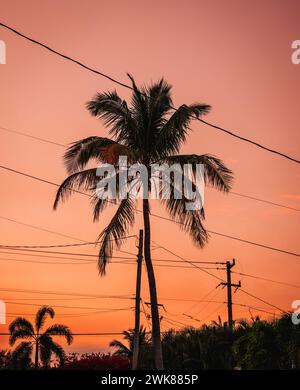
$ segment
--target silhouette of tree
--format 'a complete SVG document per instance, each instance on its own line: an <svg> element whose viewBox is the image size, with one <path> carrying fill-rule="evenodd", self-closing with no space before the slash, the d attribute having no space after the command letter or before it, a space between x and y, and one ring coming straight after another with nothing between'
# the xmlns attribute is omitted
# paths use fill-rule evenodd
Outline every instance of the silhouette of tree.
<svg viewBox="0 0 300 390"><path fill-rule="evenodd" d="M66 168L69 175L58 189L54 205L55 209L60 201L64 201L76 190L91 191L94 210L94 221L98 220L100 214L108 204L115 203L118 207L108 226L103 230L98 239L102 241L100 246L98 266L101 275L105 274L106 266L112 255L114 248L120 248L124 240L122 238L134 223L135 217L135 200L131 193L126 199L122 198L118 185L120 176L118 161L119 156L127 156L129 163L140 163L145 166L149 177L148 190L151 191L152 183L150 179L151 164L155 163L176 164L182 168L187 164L191 164L193 172L192 186L195 190L196 164L203 164L205 182L222 191L227 192L230 188L233 173L217 158L208 154L200 155L179 155L180 146L186 141L192 119L201 117L209 112L210 106L206 104L195 103L190 105L183 104L174 113L172 109L171 86L163 79L149 86L138 87L133 78L129 75L132 83L133 91L130 105L119 96L116 91L97 94L92 101L87 103L87 108L93 116L104 120L104 124L109 127L111 139L96 136L92 136L75 142L69 147L64 156ZM159 317L155 276L151 256L150 206L148 198L142 200L143 206L144 234L144 256L147 270L151 302L152 336L155 365L158 370L163 368ZM161 199L172 219L180 223L180 227L190 234L195 244L202 247L208 242L208 235L202 223L204 216L204 210L190 210L186 208L187 197L183 194L181 199L177 199L173 176L170 181L170 199ZM116 168L117 199L112 202L107 199L98 198L94 191L99 180L96 167L83 170L91 160L95 160L99 163L106 163L113 164ZM137 176L126 181L128 186L132 185Z"/></svg>
<svg viewBox="0 0 300 390"><path fill-rule="evenodd" d="M114 340L110 342L109 346L115 348L116 348L114 355L120 356L127 359L132 363L133 351L134 329L130 329L123 332L123 337L125 341L128 345L118 340ZM138 368L140 369L145 368L149 368L153 366L153 362L151 358L150 349L150 344L151 340L149 336L147 335L146 330L142 325L139 334L139 363Z"/></svg>
<svg viewBox="0 0 300 390"><path fill-rule="evenodd" d="M211 370L220 369L226 370L237 369L293 369L300 368L300 331L299 326L292 323L290 314L284 314L280 318L266 321L254 316L250 321L243 320L238 322L234 330L230 331L227 322L223 323L220 317L209 325L204 325L199 328L188 327L178 330L170 329L162 334L162 348L165 368L177 370L186 369L207 369ZM118 347L117 353L125 357L132 355L132 329L127 332L123 332L128 345L118 341L110 345ZM141 368L153 368L150 351L150 339L146 338L143 343L143 354L140 360Z"/></svg>
<svg viewBox="0 0 300 390"><path fill-rule="evenodd" d="M26 319L22 317L17 317L9 326L10 337L9 338L9 343L12 347L17 340L23 339L27 340L19 343L12 353L11 358L13 362L24 361L28 363L35 347L35 357L34 362L35 368L39 368L39 361L40 359L44 367L48 367L50 364L51 355L54 354L57 358L60 364L63 364L65 354L63 348L53 340L53 336L63 336L69 345L73 342L73 336L71 331L67 326L59 324L55 324L43 331L42 331L47 315L54 319L55 314L54 309L48 306L43 306L38 311L35 318L35 324L33 325Z"/></svg>

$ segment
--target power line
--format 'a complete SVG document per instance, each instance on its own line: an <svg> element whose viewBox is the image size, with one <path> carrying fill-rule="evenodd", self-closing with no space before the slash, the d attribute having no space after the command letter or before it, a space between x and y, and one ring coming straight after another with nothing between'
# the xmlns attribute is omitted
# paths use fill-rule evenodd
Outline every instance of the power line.
<svg viewBox="0 0 300 390"><path fill-rule="evenodd" d="M203 318L204 319L198 320L203 322L207 319L213 315L218 311L220 310L222 306L226 304L227 303L223 302L219 305L218 306L218 307L211 312L209 312L211 313Z"/></svg>
<svg viewBox="0 0 300 390"><path fill-rule="evenodd" d="M24 249L15 247L11 249L13 250L22 252L21 253L15 252L8 252L0 251L0 253L5 254L16 254L25 256L42 257L56 259L65 259L70 260L73 258L57 256L38 255L34 255L30 253L22 253L23 251L43 253L58 254L65 254L69 255L80 256L93 257L98 258L98 255L95 255L83 253L63 252L51 251L47 251L31 249ZM162 259L152 258L153 261L171 263L184 263L184 261L181 261L169 259ZM209 261L196 261L190 260L195 264L223 264L219 262ZM116 259L133 260L137 260L133 257L117 256L110 257ZM74 258L74 260L90 261L93 262L93 260L82 259ZM224 269L217 267L212 267L215 269ZM10 248L2 248L6 250L11 250Z"/></svg>
<svg viewBox="0 0 300 390"><path fill-rule="evenodd" d="M206 307L211 303L213 303L214 298L220 293L220 289L219 291L218 289L212 297L211 300L207 302L207 304L203 306L200 310L195 313L194 316L198 316L201 312L203 312Z"/></svg>
<svg viewBox="0 0 300 390"><path fill-rule="evenodd" d="M99 333L72 333L73 336L110 336L123 335L123 332L103 332ZM1 336L10 336L11 334L7 332L4 332L0 333Z"/></svg>
<svg viewBox="0 0 300 390"><path fill-rule="evenodd" d="M57 313L56 316L56 317L63 318L75 318L89 316L100 314L105 314L109 312L99 312L95 311L97 312L82 313L74 314L61 314ZM19 316L26 317L35 317L36 315L36 313L28 313L24 314L20 313L14 313L10 312L5 314L8 317L21 317Z"/></svg>
<svg viewBox="0 0 300 390"><path fill-rule="evenodd" d="M298 253L288 251L273 247L247 240L237 237L221 233L215 231L207 230L208 233L220 236L245 243L248 244L256 246L275 251L294 256L300 257L300 254ZM173 220L170 218L161 216L157 214L150 213L150 215L157 218L175 223L182 225L183 223L179 221Z"/></svg>
<svg viewBox="0 0 300 390"><path fill-rule="evenodd" d="M260 202L287 209L294 211L300 211L300 209L290 206L285 205L281 203L275 202L245 194L237 192L230 190L229 193L236 196ZM31 138L44 142L60 146L67 147L67 145L60 144L43 138L33 136L27 133L22 132L15 130L5 128L0 126L0 129L4 130L21 135L26 137ZM207 187L212 188L214 188L208 185L207 186Z"/></svg>
<svg viewBox="0 0 300 390"><path fill-rule="evenodd" d="M0 258L0 261L4 261L21 262L25 263L44 264L63 265L76 265L93 264L93 262L86 260L82 262L66 262L42 261L26 259L16 259L4 258Z"/></svg>
<svg viewBox="0 0 300 390"><path fill-rule="evenodd" d="M258 300L281 311L284 313L286 312L278 307L252 294L245 291L246 290L241 290L241 291L250 296ZM167 249L162 247L164 249L168 251L176 256L180 257L181 258L180 256L175 254ZM189 263L195 267L201 269L201 268L196 266L191 262L185 261ZM209 273L209 274L215 276L213 277L218 277L214 275ZM199 311L201 311L205 308L201 308L203 309ZM205 272L209 272L207 271L202 271ZM0 291L2 290L4 289L0 289ZM222 280L221 277L220 280ZM175 300L177 299L172 299Z"/></svg>
<svg viewBox="0 0 300 390"><path fill-rule="evenodd" d="M207 230L209 233L233 240L260 247L282 253L298 257L300 257L299 253L288 251L282 249L269 246L255 242L247 240L237 237L215 231ZM0 165L0 168L13 172L17 174L49 184L58 187L60 186L56 183L31 175ZM151 216L164 220L170 221L182 225L180 221L173 220L170 218L164 217L154 213L150 213ZM89 197L89 195L80 191L72 190L73 191ZM136 209L137 212L142 213L142 210Z"/></svg>
<svg viewBox="0 0 300 390"><path fill-rule="evenodd" d="M194 303L191 307L184 311L183 315L186 315L187 312L191 312L199 303L203 302L203 300L204 300L210 295L214 292L217 287L215 286L213 289L209 290L209 292L202 297L198 302Z"/></svg>
<svg viewBox="0 0 300 390"><path fill-rule="evenodd" d="M11 168L4 166L0 165L0 168L6 170L23 176L29 178L45 183L56 187L60 187L61 186L57 183L44 179L28 174ZM72 191L76 193L78 193L85 196L90 197L90 195L81 191L76 190L74 189L70 189L70 191Z"/></svg>
<svg viewBox="0 0 300 390"><path fill-rule="evenodd" d="M0 245L0 248L5 249L17 249L44 248L56 248L73 247L89 245L94 245L102 243L104 241L97 241L93 242L76 243L70 244L65 244L45 245ZM131 236L127 236L119 237L122 239L126 239L136 237L136 235L129 235ZM115 239L110 239L106 241L115 241Z"/></svg>
<svg viewBox="0 0 300 390"><path fill-rule="evenodd" d="M106 74L95 69L56 50L47 45L27 36L11 27L1 22L0 25L5 28L19 36L61 57L93 73L101 76L113 82L114 83L127 89L134 90L132 86L126 84ZM245 137L239 135L231 131L220 126L216 125L197 117L198 116L192 116L196 119L202 123L215 129L223 132L242 141L249 143L264 150L282 157L299 164L300 160L298 160L286 154L270 148L263 145L255 141L253 141ZM177 109L172 106L168 106L172 109L176 111Z"/></svg>
<svg viewBox="0 0 300 390"><path fill-rule="evenodd" d="M73 306L59 305L55 304L53 308L81 309L94 310L98 310L94 313L102 312L101 311L107 312L112 311L127 310L132 309L132 307L122 308L105 308L83 307ZM263 309L248 305L239 303L233 303L234 305L244 307L263 312L269 314L273 315L275 313L272 313ZM27 304L27 303L11 301L10 299L5 299L5 302L12 304L22 305L35 306L40 306L40 304ZM185 313L181 314L173 314L168 311L166 312L172 316L180 316L185 315L194 320L199 321L199 320L191 316L186 315ZM142 305L144 314L149 324L149 315L147 315L144 305L144 303L142 300ZM74 299L78 300L83 299L91 299L89 298L60 298L59 300ZM21 298L21 300L31 300L38 301L38 298ZM218 303L227 303L225 302L215 301L209 300L211 301L203 301L201 302ZM50 299L52 300L58 300L57 299ZM44 300L46 298L40 298ZM25 314L28 315L28 313ZM61 314L56 314L59 315Z"/></svg>
<svg viewBox="0 0 300 390"><path fill-rule="evenodd" d="M249 309L251 309L266 313L267 314L274 315L274 313L267 311L266 310L255 307L249 305L237 303L232 302L232 304L236 306L247 307Z"/></svg>
<svg viewBox="0 0 300 390"><path fill-rule="evenodd" d="M232 304L236 306L247 307L247 308L262 312L267 314L274 315L274 313L267 311L263 309L252 306L249 305L232 302ZM196 318L193 317L195 316L188 315L184 313L181 315L184 315L191 319L196 321L199 322L200 320ZM214 301L208 301L206 302L213 303L221 303L225 304L228 302ZM180 316L180 314L177 315Z"/></svg>
<svg viewBox="0 0 300 390"><path fill-rule="evenodd" d="M247 240L237 237L214 231L212 231L208 230L209 233L227 238L241 242L252 245L260 247L274 251L290 255L298 257L300 257L300 253L297 253L289 251L274 247L259 243Z"/></svg>
<svg viewBox="0 0 300 390"><path fill-rule="evenodd" d="M95 307L79 306L59 305L55 304L54 307L55 308L77 309L95 310L99 311L104 310L104 311L111 310L111 311L118 310L125 310L130 309L133 307L119 308L103 308ZM40 304L36 303L31 303L17 302L13 300L9 299L7 299L4 301L13 305L32 306L40 307Z"/></svg>
<svg viewBox="0 0 300 390"><path fill-rule="evenodd" d="M89 333L73 333L72 331L72 335L75 336L118 336L124 336L124 332L107 332ZM0 336L10 336L10 333L6 332L2 332L1 331ZM161 332L162 335L167 333L169 332ZM146 332L146 334L150 334L152 332ZM35 333L34 335L36 335Z"/></svg>
<svg viewBox="0 0 300 390"><path fill-rule="evenodd" d="M171 329L176 332L179 331L180 331L180 327L177 323L176 325L172 320L169 320L165 318L163 318L164 321L173 327L175 328Z"/></svg>
<svg viewBox="0 0 300 390"><path fill-rule="evenodd" d="M1 216L0 215L0 219L6 220L24 226L32 228L38 230L53 234L64 237L74 239L74 240L86 243L88 243L88 241L72 236L68 235L58 232L40 227L41 226L32 225L24 222L9 218ZM131 252L123 251L125 250L118 249L117 251L122 253L129 254L135 256L135 254ZM0 252L1 253L7 253L5 252Z"/></svg>
<svg viewBox="0 0 300 390"><path fill-rule="evenodd" d="M30 138L43 142L51 144L62 147L66 147L66 145L61 144L57 142L39 137L31 135L27 133L22 132L17 130L9 129L5 127L0 126L0 129L8 132L20 135L26 137Z"/></svg>
<svg viewBox="0 0 300 390"><path fill-rule="evenodd" d="M21 253L23 252L45 253L50 253L63 255L78 256L91 257L98 258L98 255L92 255L88 253L81 253L67 252L47 251L35 249L29 249L13 248L13 250L22 252L20 253L12 252L6 252L0 251L0 253L11 254L25 256L30 256L37 257L37 255L33 255L32 253ZM72 258L62 257L60 256L47 256L41 255L38 257L47 257L53 259L57 259L72 260ZM110 258L115 259L119 259L134 260L134 257L117 256L113 256ZM83 259L73 258L75 260L80 260L89 261L89 260L85 259ZM4 249L10 250L10 248L1 248ZM95 262L92 260L90 260L90 261Z"/></svg>
<svg viewBox="0 0 300 390"><path fill-rule="evenodd" d="M239 290L248 295L266 304L279 310L284 313L288 313L277 306L270 303L248 292L240 288ZM184 260L182 257L164 247L154 242L157 245L163 249L164 249L175 256L176 256ZM216 275L209 273L212 276L218 278ZM207 272L208 274L208 271L204 271ZM221 278L218 279L222 280ZM196 267L199 268L201 267ZM193 264L192 262L191 264Z"/></svg>
<svg viewBox="0 0 300 390"><path fill-rule="evenodd" d="M224 128L217 125L211 123L200 118L196 118L202 123L221 131L226 133L238 139L254 145L264 150L274 154L278 155L287 159L291 161L295 162L299 164L300 160L298 160L286 154L270 148L263 145L255 141L253 141L245 137L240 136L237 134Z"/></svg>
<svg viewBox="0 0 300 390"><path fill-rule="evenodd" d="M41 261L26 259L20 259L4 258L0 258L0 261L4 261L21 262L25 263L44 264L49 265L49 264L57 266L58 265L91 265L95 263L94 261L86 260L85 260L78 262L63 262L45 261ZM154 263L155 266L158 267L177 268L194 269L194 267L190 266L170 265L162 264L158 264ZM133 265L136 265L136 262L127 260L123 261L114 261L109 264ZM202 269L217 270L221 269L220 268L208 267L202 267ZM74 260L79 260L77 259L71 259Z"/></svg>
<svg viewBox="0 0 300 390"><path fill-rule="evenodd" d="M229 193L233 195L249 199L260 202L283 208L295 211L300 212L300 209L282 204L280 203L273 202L268 200L252 196L233 191L230 190Z"/></svg>
<svg viewBox="0 0 300 390"><path fill-rule="evenodd" d="M65 318L75 318L89 316L103 314L112 313L122 311L128 311L133 309L131 308L127 309L119 309L113 310L99 311L95 311L87 313L86 312L82 313L72 314L73 313L66 314L62 314L58 313L57 312L56 317ZM35 317L36 315L36 313L28 313L24 314L18 313L10 313L12 312L5 314L12 317L13 316L31 316Z"/></svg>
<svg viewBox="0 0 300 390"><path fill-rule="evenodd" d="M156 243L153 241L156 245L160 245L158 246L163 249L173 255L181 259L181 260L190 264L194 267L197 268L203 272L219 280L223 281L222 279L208 271L203 269L203 268L198 266L192 262L185 259L179 255L171 251L165 247L161 245Z"/></svg>
<svg viewBox="0 0 300 390"><path fill-rule="evenodd" d="M26 223L13 219L2 216L0 216L0 219L12 222L23 226L30 227L30 228L42 231L49 233L67 238L73 239L77 241L83 242L87 242L87 241L77 238L73 236L68 235L51 230L36 226L37 225L34 225Z"/></svg>
<svg viewBox="0 0 300 390"><path fill-rule="evenodd" d="M189 302L208 303L206 302L215 303L223 303L225 304L227 302L215 301L211 301L213 300L207 301L206 301L195 299L194 299L175 298L164 297L159 300L162 302L166 301L185 302ZM244 306L260 311L265 312L268 314L274 314L269 312L268 312L263 309L243 304L241 304L233 302L233 305ZM259 298L259 300L268 305L270 305L271 304L267 303ZM276 309L282 312L283 312L283 310L275 306ZM273 304L272 307L274 307ZM257 298L259 297L254 297Z"/></svg>
<svg viewBox="0 0 300 390"><path fill-rule="evenodd" d="M164 316L163 319L168 320L166 321L174 322L176 325L176 323L184 326L191 326L187 323L185 323L172 319L169 318Z"/></svg>
<svg viewBox="0 0 300 390"><path fill-rule="evenodd" d="M252 297L253 298L262 302L282 312L282 313L286 313L288 312L284 310L273 304L270 304L272 303L266 301L261 298L258 297L253 294L246 291L241 288L240 287L238 291L240 291L247 295Z"/></svg>
<svg viewBox="0 0 300 390"><path fill-rule="evenodd" d="M232 271L232 273L238 274L242 276L243 276L260 280L265 281L266 281L278 284L287 286L296 288L300 288L300 285L290 284L292 283L284 282L280 281L266 278L265 277L261 277L256 275L252 275L240 272L236 272Z"/></svg>
<svg viewBox="0 0 300 390"><path fill-rule="evenodd" d="M0 291L10 292L23 293L27 293L47 295L71 296L82 297L88 297L106 299L125 299L130 300L134 299L132 294L122 295L102 295L96 294L78 293L70 292L50 291L42 290L24 289L2 288L1 286Z"/></svg>

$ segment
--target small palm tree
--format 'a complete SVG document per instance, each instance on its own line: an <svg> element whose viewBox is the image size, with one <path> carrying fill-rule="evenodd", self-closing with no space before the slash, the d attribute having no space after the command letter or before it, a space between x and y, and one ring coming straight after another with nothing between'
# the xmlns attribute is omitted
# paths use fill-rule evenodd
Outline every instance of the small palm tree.
<svg viewBox="0 0 300 390"><path fill-rule="evenodd" d="M109 345L111 347L116 348L114 355L120 356L129 360L132 362L133 354L134 333L134 329L130 329L123 332L123 337L128 345L121 341L116 339L111 341ZM140 369L145 368L149 368L153 363L151 357L151 349L149 348L150 342L150 338L147 333L145 327L141 326L139 333L139 364L138 368Z"/></svg>
<svg viewBox="0 0 300 390"><path fill-rule="evenodd" d="M116 355L124 357L130 359L128 360L132 360L133 353L134 331L133 329L129 329L128 331L123 331L123 336L124 340L128 343L128 347L122 342L116 339L111 341L109 345L110 347L117 348L117 349L114 353L114 355ZM142 325L139 332L139 343L140 347L141 347L149 341L147 335L146 330Z"/></svg>
<svg viewBox="0 0 300 390"><path fill-rule="evenodd" d="M117 187L117 199L113 201L99 198L95 195L95 188L99 180L96 168L84 169L91 160L95 160L99 163L107 163L115 165L117 172L117 184L119 180L119 173L117 163L120 155L125 155L131 163L142 163L146 168L150 179L151 164L157 163L176 164L183 168L185 164L191 165L196 176L196 164L204 164L204 181L217 189L225 192L229 191L232 177L232 172L217 158L210 155L178 155L179 149L186 140L191 120L195 118L199 118L210 111L210 105L197 103L189 105L182 104L174 113L172 109L171 86L163 79L152 85L138 88L133 78L129 75L132 82L133 91L131 105L120 98L117 92L98 93L92 101L88 102L87 107L92 115L104 120L105 125L110 127L111 139L96 136L92 136L73 143L66 152L64 157L67 171L70 176L63 182L58 190L54 205L54 210L60 201L65 201L74 191L82 190L91 192L94 209L94 221L99 220L99 215L107 205L113 203L118 204L118 208L107 227L103 230L98 239L102 242L99 253L98 269L101 275L105 274L106 266L112 255L114 247L119 249L123 242L125 234L135 221L135 203L133 197L129 196L124 200L120 195L120 191ZM156 369L163 369L159 316L155 278L151 255L150 206L149 198L143 199L144 241L144 256L147 270L151 302L152 336ZM170 199L161 199L172 219L180 223L181 228L190 234L195 244L202 248L208 240L208 235L202 223L204 216L204 210L187 210L186 205L187 199L183 194L181 200L174 196L176 188L172 179L170 184L171 194ZM151 182L149 178L148 191L151 192Z"/></svg>
<svg viewBox="0 0 300 390"><path fill-rule="evenodd" d="M73 342L73 336L71 331L67 326L59 324L54 324L42 332L42 328L48 315L53 319L55 315L54 308L47 306L43 306L38 311L35 318L35 327L26 319L22 317L18 317L10 324L9 329L10 334L9 343L12 347L18 339L25 339L28 341L23 341L17 346L13 352L13 359L18 360L18 356L24 358L25 356L29 358L32 354L34 348L35 346L35 368L38 368L40 359L44 367L49 367L51 356L53 353L58 359L61 366L64 360L65 354L63 349L59 344L54 341L52 337L57 335L65 337L65 338L69 346Z"/></svg>

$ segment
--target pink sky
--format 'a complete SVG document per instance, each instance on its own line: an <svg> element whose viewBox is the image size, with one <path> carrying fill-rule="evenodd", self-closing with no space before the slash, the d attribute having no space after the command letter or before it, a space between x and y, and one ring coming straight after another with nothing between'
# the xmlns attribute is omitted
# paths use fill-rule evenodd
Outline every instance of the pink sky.
<svg viewBox="0 0 300 390"><path fill-rule="evenodd" d="M149 3L138 1L30 1L1 0L1 21L127 84L126 72L133 74L138 83L148 83L163 77L172 84L175 105L198 101L212 104L213 110L206 119L273 148L299 158L300 131L299 126L300 67L291 63L291 42L300 38L299 25L300 5L298 1L185 1L153 1ZM84 105L96 92L116 89L125 99L130 97L129 91L60 58L0 28L0 38L7 44L7 65L0 65L0 125L65 144L90 135L108 135L102 123L91 117ZM300 208L299 180L300 170L297 164L261 150L196 122L182 153L209 153L220 157L235 173L234 191ZM0 215L90 241L94 241L112 215L111 209L98 224L93 224L91 210L86 199L77 195L55 212L51 211L56 188L1 170ZM206 228L299 253L299 212L276 207L206 189ZM135 293L135 267L131 265L111 264L105 278L99 278L95 265L55 265L1 261L1 287L114 295ZM297 284L300 267L298 258L211 235L210 243L202 250L195 248L190 239L174 223L152 218L153 240L188 259L199 260L225 260L235 257L238 261L236 271ZM62 162L63 148L0 130L1 144L0 164L60 183L66 175ZM190 307L192 303L169 301L163 298L199 299L216 286L217 281L199 270L156 267L159 299L170 313L179 315ZM118 332L133 326L133 312L126 311L72 318L57 317L57 321L68 323L74 332ZM0 219L0 243L9 245L62 244L76 241L17 225ZM289 311L292 301L299 298L298 290L243 277L241 282L244 289ZM56 305L123 308L133 306L130 300L102 299L54 301L55 297L30 294L2 292L0 298L24 302L22 298L41 299L29 302ZM76 338L71 350L96 350L106 348L111 337L95 338ZM271 308L237 291L234 302L255 306L274 312ZM36 312L37 307L7 303L7 312L28 314ZM213 303L201 311L199 318L208 321L216 318L218 305ZM234 306L234 318L249 316L247 309ZM87 312L87 309L70 309L56 308L58 314ZM158 258L173 258L169 254L158 248L152 253ZM130 239L123 249L136 253L135 241ZM82 247L77 252L95 254L97 249ZM167 216L161 208L153 203L153 212ZM147 281L143 278L143 297L148 298ZM226 300L225 290L220 290L215 300ZM1 254L0 258L22 258L26 256ZM137 233L142 224L139 218L133 232ZM226 319L226 308L223 304L221 310L222 319ZM204 306L199 304L190 314L194 314ZM7 339L2 337L1 347L7 347ZM212 271L223 278L225 271ZM179 321L188 322L184 317L173 317ZM8 328L0 324L1 332Z"/></svg>

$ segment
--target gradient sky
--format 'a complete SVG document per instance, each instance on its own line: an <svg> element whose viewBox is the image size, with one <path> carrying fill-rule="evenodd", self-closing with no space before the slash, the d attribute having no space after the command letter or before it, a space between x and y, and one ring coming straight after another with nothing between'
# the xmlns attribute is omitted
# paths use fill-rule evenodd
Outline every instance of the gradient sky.
<svg viewBox="0 0 300 390"><path fill-rule="evenodd" d="M299 158L300 133L299 126L300 67L291 63L291 42L300 38L299 24L300 2L295 0L239 1L235 0L213 1L116 1L0 0L0 21L128 84L126 72L133 74L138 83L148 83L163 77L172 84L175 105L197 101L212 104L213 110L206 119L273 148ZM116 89L125 99L130 97L129 91L60 58L0 27L0 38L7 44L7 65L0 65L0 126L24 132L64 144L92 135L106 136L107 132L102 123L91 117L84 105L96 92ZM300 208L299 180L300 170L297 164L271 154L196 122L182 153L211 153L221 158L235 173L234 191ZM99 224L93 224L91 210L86 198L76 195L54 213L52 206L55 194L54 187L1 170L0 216L13 219L93 242L105 226L113 212L106 212ZM135 293L135 269L134 265L110 264L104 279L98 276L96 264L56 265L2 260L8 258L48 261L42 258L1 253L0 288L64 291L91 294L122 295ZM208 189L206 193L206 228L231 235L300 253L299 213ZM176 224L152 218L153 240L187 259L200 260L216 260L237 259L236 271L298 284L300 265L298 258L213 235L204 250L198 250ZM133 311L100 314L83 307L102 308L127 308L133 306L134 301L123 299L81 299L69 297L6 292L1 292L0 298L16 302L54 305L58 321L68 324L74 332L118 332L133 326ZM206 308L203 303L191 309L192 302L172 301L166 298L200 299L217 285L217 280L194 268L186 269L156 267L159 300L166 308L165 317L189 324L189 319L179 315L187 310L192 315L203 309L197 317L206 322L216 318L218 313L226 320L226 306L211 302ZM66 175L62 162L63 148L0 130L1 148L0 164L60 183ZM0 243L10 245L44 245L72 243L76 241L25 227L0 219ZM241 279L244 289L288 311L293 300L300 298L300 290L234 275L234 281ZM70 351L87 351L105 349L112 337L77 337ZM234 296L234 302L253 306L278 313L275 309L238 292ZM30 315L36 311L36 306L7 303L8 313ZM207 298L222 302L226 299L225 290L217 289ZM234 306L234 318L250 317L247 308ZM161 249L155 249L152 256L168 259L175 258ZM136 254L135 239L129 239L123 249ZM97 254L96 248L78 247L75 252ZM143 298L148 298L147 281L143 276ZM152 211L167 216L154 202ZM141 227L141 220L137 219L133 234ZM7 347L7 338L1 338L0 347ZM55 305L77 306L75 308L60 308ZM211 271L221 277L225 271ZM0 331L7 331L7 326L0 324ZM163 330L171 325L163 321Z"/></svg>

